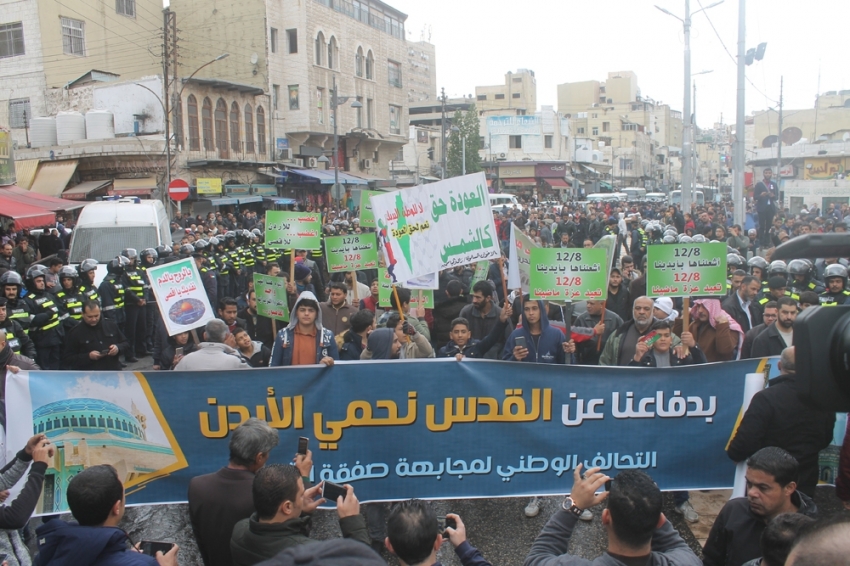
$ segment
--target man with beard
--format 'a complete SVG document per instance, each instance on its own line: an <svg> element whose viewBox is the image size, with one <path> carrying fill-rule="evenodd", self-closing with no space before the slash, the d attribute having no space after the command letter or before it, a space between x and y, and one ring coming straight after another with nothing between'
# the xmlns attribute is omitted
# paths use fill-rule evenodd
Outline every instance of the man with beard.
<svg viewBox="0 0 850 566"><path fill-rule="evenodd" d="M797 303L793 298L783 296L777 301L778 307L777 318L775 322L769 326L753 341L751 357L756 358L780 355L785 348L793 345L793 326L798 312Z"/></svg>
<svg viewBox="0 0 850 566"><path fill-rule="evenodd" d="M496 302L492 282L485 280L473 284L472 295L472 304L465 306L459 313L458 317L466 319L472 340L483 341L498 323L502 310ZM504 343L502 338L482 358L487 359L499 359Z"/></svg>
<svg viewBox="0 0 850 566"><path fill-rule="evenodd" d="M683 344L689 348L693 348L697 343L703 352L708 362L727 361L735 359L743 340L743 332L740 325L722 307L719 299L699 299L694 302L690 313L692 322L683 335ZM677 319L677 328L673 331L681 329L681 323Z"/></svg>
<svg viewBox="0 0 850 566"><path fill-rule="evenodd" d="M620 326L606 341L598 365L619 366L627 366L635 356L637 340L649 332L654 321L653 314L653 300L645 296L641 296L636 299L633 306L632 319ZM673 343L674 348L680 344L679 339L674 336Z"/></svg>
<svg viewBox="0 0 850 566"><path fill-rule="evenodd" d="M608 296L606 302L606 308L615 313L624 321L631 318L631 313L628 307L629 299L629 291L623 284L623 278L620 269L615 267L611 269L608 287Z"/></svg>

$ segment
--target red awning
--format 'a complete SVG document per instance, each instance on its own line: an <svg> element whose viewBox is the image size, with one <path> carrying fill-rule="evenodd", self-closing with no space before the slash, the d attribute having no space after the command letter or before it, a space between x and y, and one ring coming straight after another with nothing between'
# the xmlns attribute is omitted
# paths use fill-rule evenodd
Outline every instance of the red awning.
<svg viewBox="0 0 850 566"><path fill-rule="evenodd" d="M26 204L39 207L51 212L75 210L84 206L88 203L69 202L68 200L54 197L26 190L15 185L6 186L0 187L0 194L12 200Z"/></svg>
<svg viewBox="0 0 850 566"><path fill-rule="evenodd" d="M548 178L544 180L551 188L555 189L566 188L570 188L571 186L566 180L559 178Z"/></svg>
<svg viewBox="0 0 850 566"><path fill-rule="evenodd" d="M11 218L14 222L16 230L36 228L55 224L55 213L48 211L43 208L15 200L0 192L0 216Z"/></svg>
<svg viewBox="0 0 850 566"><path fill-rule="evenodd" d="M529 178L507 178L503 180L505 186L523 186L536 185L537 183L536 178L533 177Z"/></svg>

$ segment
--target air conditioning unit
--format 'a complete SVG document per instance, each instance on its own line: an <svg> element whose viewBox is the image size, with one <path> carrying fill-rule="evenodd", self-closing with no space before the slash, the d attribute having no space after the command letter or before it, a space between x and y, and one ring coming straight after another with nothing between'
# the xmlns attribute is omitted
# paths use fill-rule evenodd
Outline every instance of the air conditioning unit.
<svg viewBox="0 0 850 566"><path fill-rule="evenodd" d="M277 154L276 161L291 161L293 156L291 148L285 148L277 150Z"/></svg>
<svg viewBox="0 0 850 566"><path fill-rule="evenodd" d="M506 153L500 153L499 156L499 158L504 159L507 157Z"/></svg>
<svg viewBox="0 0 850 566"><path fill-rule="evenodd" d="M307 167L310 168L316 168L318 164L318 162L317 158L313 157L309 157L306 162Z"/></svg>
<svg viewBox="0 0 850 566"><path fill-rule="evenodd" d="M297 158L293 159L293 165L297 167L303 167L304 165L304 160L301 158Z"/></svg>
<svg viewBox="0 0 850 566"><path fill-rule="evenodd" d="M363 159L361 163L361 168L367 170L371 169L373 162L371 159Z"/></svg>

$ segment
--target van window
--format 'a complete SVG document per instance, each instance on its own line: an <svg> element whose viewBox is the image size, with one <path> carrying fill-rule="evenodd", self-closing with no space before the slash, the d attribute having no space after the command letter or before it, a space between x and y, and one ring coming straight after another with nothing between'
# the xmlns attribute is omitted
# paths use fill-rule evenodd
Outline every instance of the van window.
<svg viewBox="0 0 850 566"><path fill-rule="evenodd" d="M69 263L79 263L88 258L96 259L100 263L105 263L118 256L123 249L134 248L141 252L141 250L159 245L156 226L134 226L130 227L101 227L95 228L79 227L74 230Z"/></svg>

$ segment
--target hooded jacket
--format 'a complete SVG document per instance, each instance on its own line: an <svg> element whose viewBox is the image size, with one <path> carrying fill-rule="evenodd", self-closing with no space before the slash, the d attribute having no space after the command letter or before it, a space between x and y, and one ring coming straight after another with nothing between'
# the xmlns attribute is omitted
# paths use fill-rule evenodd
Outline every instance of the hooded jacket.
<svg viewBox="0 0 850 566"><path fill-rule="evenodd" d="M503 322L497 319L497 323L493 327L489 334L483 340L471 339L462 347L458 346L453 340L449 340L447 344L438 350L436 357L451 357L457 354L461 354L466 357L476 358L481 359L486 357L489 352L502 338L509 319Z"/></svg>
<svg viewBox="0 0 850 566"><path fill-rule="evenodd" d="M67 522L57 519L52 519L36 529L39 551L34 564L38 566L109 566L156 566L158 561L153 557L130 550L128 535L122 530L116 527L95 527L81 526L74 522Z"/></svg>
<svg viewBox="0 0 850 566"><path fill-rule="evenodd" d="M502 357L503 360L512 361L519 361L513 355L513 351L516 345L516 338L520 336L524 337L528 354L521 362L557 364L565 364L566 356L562 344L565 340L564 334L559 330L550 326L547 311L542 300L537 301L540 311L540 319L541 333L538 340L534 340L530 331L530 326L523 308L521 317L522 327L514 330L506 342Z"/></svg>
<svg viewBox="0 0 850 566"><path fill-rule="evenodd" d="M275 339L271 355L270 367L288 366L292 365L292 346L295 338L294 333L298 320L296 313L300 302L305 299L313 300L318 306L319 302L313 293L309 291L303 291L295 302L291 311L290 322L287 327L279 331ZM339 352L333 333L322 326L322 315L320 307L317 311L315 323L317 329L316 338L316 364L320 363L321 359L327 356L339 360Z"/></svg>

